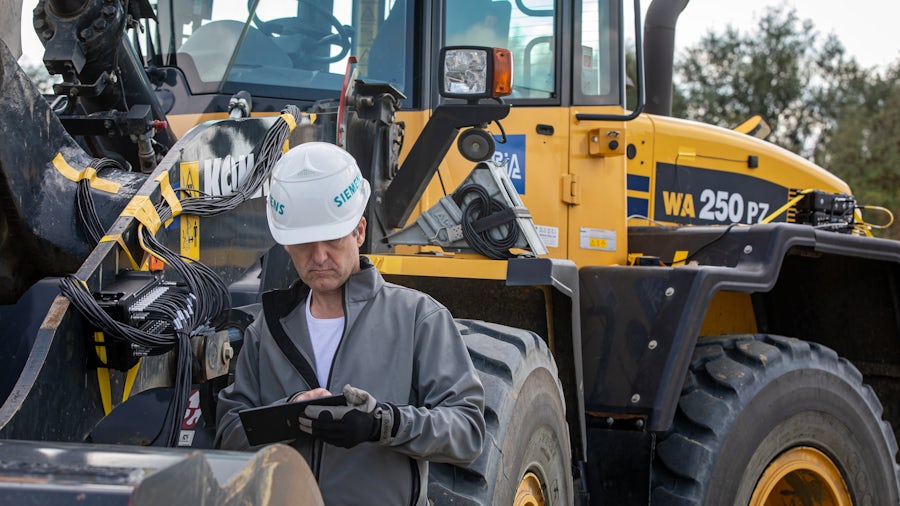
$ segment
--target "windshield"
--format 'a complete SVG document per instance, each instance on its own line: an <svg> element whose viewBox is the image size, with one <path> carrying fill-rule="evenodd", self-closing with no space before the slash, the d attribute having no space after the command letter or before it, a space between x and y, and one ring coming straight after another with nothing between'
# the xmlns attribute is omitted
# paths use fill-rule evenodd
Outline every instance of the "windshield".
<svg viewBox="0 0 900 506"><path fill-rule="evenodd" d="M157 3L158 23L154 43L161 64L181 67L194 93L214 92L229 93L246 90L255 95L301 99L316 99L334 95L342 86L349 56L357 56L359 76L368 81L388 82L406 94L411 84L407 70L411 65L411 42L405 34L413 34L404 0L168 0Z"/></svg>

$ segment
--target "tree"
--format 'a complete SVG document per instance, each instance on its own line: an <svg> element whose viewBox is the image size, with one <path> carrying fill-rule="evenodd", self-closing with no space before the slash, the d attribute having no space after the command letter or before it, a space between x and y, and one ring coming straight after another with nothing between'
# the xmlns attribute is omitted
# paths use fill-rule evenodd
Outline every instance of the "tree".
<svg viewBox="0 0 900 506"><path fill-rule="evenodd" d="M884 206L900 218L900 120L900 60L881 75L874 70L864 69L852 58L847 56L843 45L832 35L821 37L809 20L800 20L794 10L771 8L761 17L756 33L740 33L730 25L721 33L710 32L675 65L676 84L673 99L673 115L731 128L755 114L761 114L774 129L768 140L813 160L848 183L861 205ZM864 219L873 224L887 223L887 216L871 211L864 211ZM900 239L900 225L875 234Z"/></svg>
<svg viewBox="0 0 900 506"><path fill-rule="evenodd" d="M846 56L843 46L834 36L820 37L810 20L800 20L793 9L771 8L760 19L757 33L741 33L729 24L722 33L710 32L677 63L675 71L677 78L676 93L673 99L673 115L728 127L733 127L755 114L761 114L772 127L771 141L795 152L812 157L820 141L827 137L838 111L845 102L859 102L858 84L865 81L867 74L853 59Z"/></svg>
<svg viewBox="0 0 900 506"><path fill-rule="evenodd" d="M884 206L900 218L900 116L900 59L885 72L884 78L876 75L872 80L861 85L861 98L859 102L845 104L836 115L836 124L828 140L818 149L815 160L818 164L827 167L851 186L859 204ZM864 218L871 223L886 223L887 217L874 212L864 211ZM900 239L900 228L896 225L877 235Z"/></svg>

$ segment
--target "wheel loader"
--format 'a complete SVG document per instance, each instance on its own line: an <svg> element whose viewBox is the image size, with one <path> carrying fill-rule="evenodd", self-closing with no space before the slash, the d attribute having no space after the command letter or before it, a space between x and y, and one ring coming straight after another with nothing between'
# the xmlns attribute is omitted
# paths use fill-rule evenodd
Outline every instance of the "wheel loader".
<svg viewBox="0 0 900 506"><path fill-rule="evenodd" d="M450 309L485 387L487 435L482 455L466 468L432 462L427 496L434 504L883 505L900 503L896 435L900 425L900 243L874 237L849 186L831 173L764 140L760 118L730 129L670 117L674 30L688 0L654 0L642 23L640 6L617 0L247 0L39 0L31 13L47 70L60 77L51 94L41 95L18 66L7 42L1 45L0 317L4 334L0 418L0 499L9 504L240 504L321 503L313 474L295 451L277 443L250 454L213 449L216 394L231 382L245 327L258 315L261 294L297 280L289 259L268 234L265 215L269 170L287 148L311 140L337 143L354 155L373 189L363 250L388 280L427 292ZM636 75L626 76L626 49L635 41Z"/></svg>

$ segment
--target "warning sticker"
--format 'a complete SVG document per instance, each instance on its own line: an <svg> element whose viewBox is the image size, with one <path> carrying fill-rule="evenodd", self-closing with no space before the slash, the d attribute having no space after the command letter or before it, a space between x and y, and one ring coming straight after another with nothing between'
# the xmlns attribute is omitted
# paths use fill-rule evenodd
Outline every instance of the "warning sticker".
<svg viewBox="0 0 900 506"><path fill-rule="evenodd" d="M558 227L535 225L535 228L540 238L546 247L551 248L558 247L559 237L559 231Z"/></svg>
<svg viewBox="0 0 900 506"><path fill-rule="evenodd" d="M179 436L178 446L192 446L194 437L195 431L191 430L181 430Z"/></svg>
<svg viewBox="0 0 900 506"><path fill-rule="evenodd" d="M582 227L580 230L580 248L587 249L605 251L616 251L616 232L613 230L608 230L594 229Z"/></svg>

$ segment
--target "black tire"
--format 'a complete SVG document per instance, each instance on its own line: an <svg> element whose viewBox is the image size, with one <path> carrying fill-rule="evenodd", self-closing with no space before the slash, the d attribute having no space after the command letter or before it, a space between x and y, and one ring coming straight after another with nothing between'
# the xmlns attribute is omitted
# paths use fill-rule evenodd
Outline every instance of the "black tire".
<svg viewBox="0 0 900 506"><path fill-rule="evenodd" d="M659 436L653 468L651 505L748 505L751 498L769 464L790 450L794 452L811 451L825 455L842 478L847 490L833 488L841 498L848 494L856 506L900 504L896 442L889 424L882 419L882 407L872 390L862 383L862 376L856 368L829 348L799 340L767 335L749 335L702 339L698 344L682 392L673 427ZM803 492L797 487L789 504L824 504L816 500L802 501Z"/></svg>
<svg viewBox="0 0 900 506"><path fill-rule="evenodd" d="M570 443L562 391L557 375L557 367L545 343L533 332L478 321L458 320L458 326L485 388L485 416L487 428L484 449L480 457L466 468L434 463L430 467L428 496L437 505L513 505L518 487L527 473L533 473L539 482L545 505L573 505L573 492Z"/></svg>

